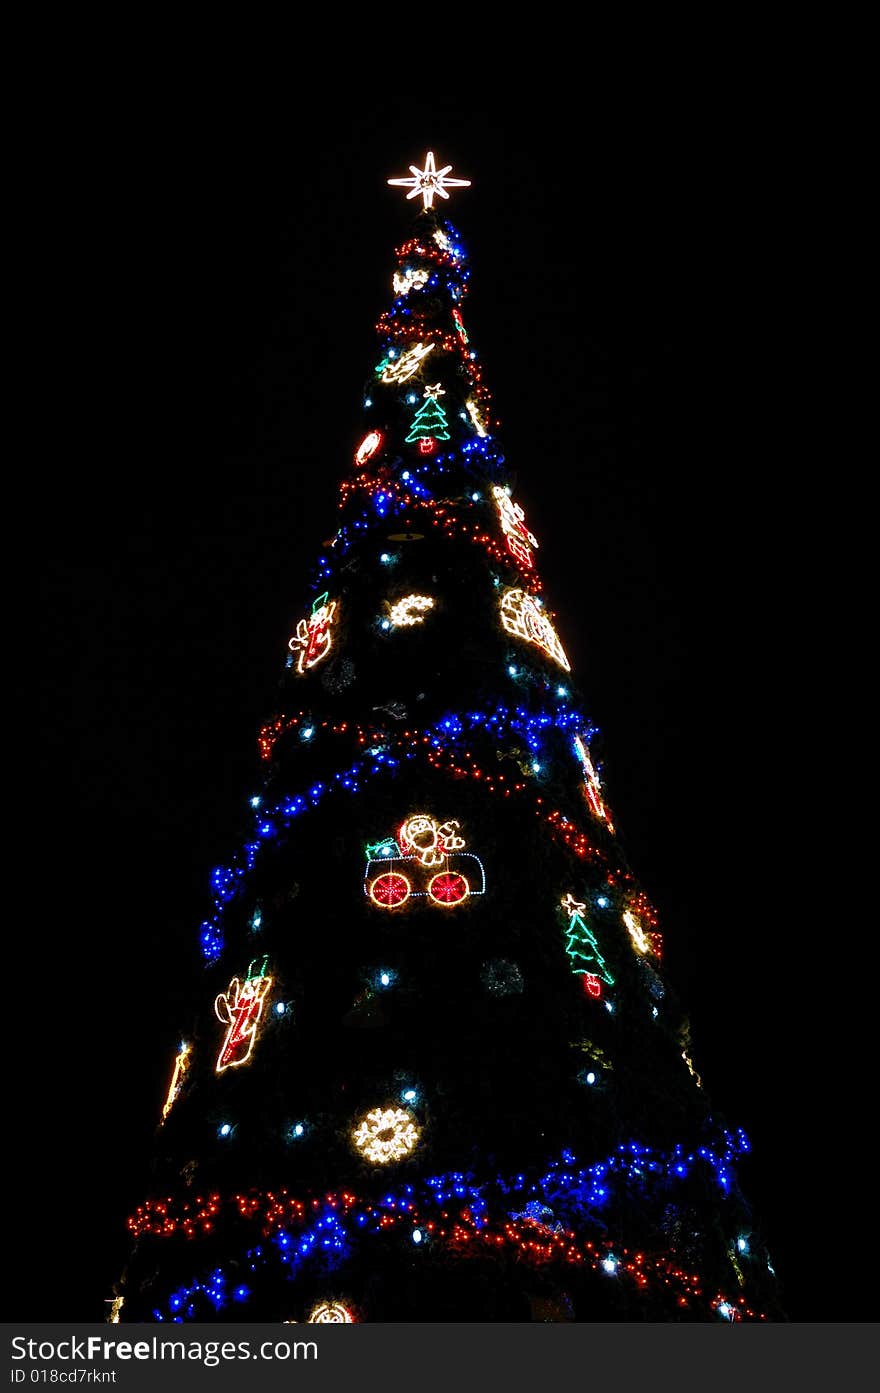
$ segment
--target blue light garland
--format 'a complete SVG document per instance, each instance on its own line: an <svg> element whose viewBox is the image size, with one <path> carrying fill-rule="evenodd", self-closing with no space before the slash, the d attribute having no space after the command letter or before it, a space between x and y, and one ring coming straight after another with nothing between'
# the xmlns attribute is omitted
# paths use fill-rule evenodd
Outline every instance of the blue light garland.
<svg viewBox="0 0 880 1393"><path fill-rule="evenodd" d="M530 1222L551 1233L574 1232L575 1224L596 1223L604 1233L604 1225L595 1212L608 1208L617 1184L624 1187L638 1179L642 1184L684 1181L696 1167L708 1168L721 1192L728 1196L734 1184L734 1160L750 1149L745 1132L722 1129L716 1147L704 1146L689 1150L678 1143L668 1154L637 1142L623 1143L603 1161L580 1168L572 1151L564 1150L542 1175L530 1181L524 1173L480 1185L469 1172L457 1171L427 1178L418 1186L408 1184L368 1202L351 1198L350 1227L332 1204L324 1203L305 1229L295 1235L284 1225L265 1243L247 1250L245 1260L253 1273L273 1262L281 1262L291 1277L306 1260L318 1260L323 1271L336 1269L349 1254L356 1233L382 1234L384 1214L418 1215L417 1222L425 1238L432 1213L438 1221L445 1205L456 1200L465 1202L468 1220L477 1231L493 1222L489 1207L500 1208L504 1219ZM168 1297L167 1310L153 1309L155 1320L179 1322L199 1318L196 1299L201 1295L218 1311L231 1301L246 1301L250 1293L243 1285L230 1291L222 1270L216 1269L206 1278L178 1288ZM613 1263L616 1274L619 1260L612 1255L603 1261Z"/></svg>
<svg viewBox="0 0 880 1393"><path fill-rule="evenodd" d="M435 454L420 462L409 461L399 477L407 493L425 501L431 501L433 494L426 481L461 469L483 481L487 478L494 483L503 482L505 457L492 437L488 435L463 442L454 448ZM408 502L398 493L401 484L387 492L373 495L360 513L349 517L338 529L332 543L332 557L325 552L319 555L313 567L316 591L338 575L337 563L347 558L351 548L360 542L364 533L375 526L376 515L382 520L405 515L412 506L412 499ZM462 507L472 510L479 504L486 506L481 498L474 499L472 491L459 500ZM403 459L396 459L395 464L402 465Z"/></svg>

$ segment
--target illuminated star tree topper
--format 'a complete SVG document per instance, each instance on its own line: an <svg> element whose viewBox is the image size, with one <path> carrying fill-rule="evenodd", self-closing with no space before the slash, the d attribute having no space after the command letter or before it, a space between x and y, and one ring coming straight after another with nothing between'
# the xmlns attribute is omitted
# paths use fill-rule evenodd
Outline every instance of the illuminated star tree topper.
<svg viewBox="0 0 880 1393"><path fill-rule="evenodd" d="M426 153L424 169L420 169L414 165L409 166L412 177L389 179L388 184L392 186L408 187L412 190L407 195L408 201L421 195L423 199L423 211L432 208L435 193L445 199L450 198L446 187L469 187L472 181L446 177L453 166L447 165L439 170L435 168L434 154L430 151Z"/></svg>

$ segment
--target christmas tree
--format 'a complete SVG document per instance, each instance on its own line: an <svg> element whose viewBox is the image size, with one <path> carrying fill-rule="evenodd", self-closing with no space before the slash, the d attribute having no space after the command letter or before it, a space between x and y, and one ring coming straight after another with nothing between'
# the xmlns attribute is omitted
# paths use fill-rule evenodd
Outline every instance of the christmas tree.
<svg viewBox="0 0 880 1393"><path fill-rule="evenodd" d="M416 413L410 432L406 437L406 443L420 442L420 453L432 453L436 440L450 440L447 418L436 397L444 391L436 383L433 389L426 389L424 402Z"/></svg>
<svg viewBox="0 0 880 1393"><path fill-rule="evenodd" d="M157 1123L153 1188L128 1221L134 1245L112 1307L113 1321L701 1321L781 1319L768 1256L735 1174L748 1140L715 1113L690 1058L687 1021L663 972L658 915L625 858L605 799L596 739L536 567L537 538L530 532L499 442L489 391L461 317L470 270L458 233L433 206L457 181L430 156L400 184L422 202L412 233L395 254L391 303L378 320L379 360L363 394L363 418L342 473L339 523L293 613L278 703L259 734L260 784L238 854L211 876L212 905L199 931L204 991L169 1069L167 1095Z"/></svg>

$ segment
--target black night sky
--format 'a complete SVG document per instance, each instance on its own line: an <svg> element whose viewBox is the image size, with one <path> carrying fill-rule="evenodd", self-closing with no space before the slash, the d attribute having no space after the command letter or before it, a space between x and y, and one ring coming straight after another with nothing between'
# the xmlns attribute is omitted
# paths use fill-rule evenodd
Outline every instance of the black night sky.
<svg viewBox="0 0 880 1393"><path fill-rule="evenodd" d="M41 854L8 970L32 975L14 1070L19 1285L5 1318L99 1320L127 1251L125 1219L147 1188L149 1149L174 1050L199 987L198 926L208 907L209 873L240 845L248 796L260 786L255 734L273 708L289 635L303 608L311 564L336 524L336 489L359 439L361 390L376 359L374 322L389 300L393 248L411 232L415 207L384 183L430 150L474 184L443 207L472 256L471 291L462 309L501 423L499 433L540 552L541 575L588 712L602 732L606 790L631 865L661 914L666 970L691 1013L694 1059L717 1109L753 1141L740 1177L766 1237L794 1321L868 1320L860 1257L841 1273L838 1244L858 1240L835 1160L848 1085L824 1059L823 961L806 948L804 869L792 848L787 618L794 579L780 559L782 432L778 357L783 315L762 223L767 168L745 160L731 129L642 112L629 121L568 112L350 110L328 126L299 103L270 137L261 123L160 107L146 118L84 110L56 159L58 226L46 232L45 417L37 431L47 458L31 483L39 526L37 698L30 735L43 810Z"/></svg>

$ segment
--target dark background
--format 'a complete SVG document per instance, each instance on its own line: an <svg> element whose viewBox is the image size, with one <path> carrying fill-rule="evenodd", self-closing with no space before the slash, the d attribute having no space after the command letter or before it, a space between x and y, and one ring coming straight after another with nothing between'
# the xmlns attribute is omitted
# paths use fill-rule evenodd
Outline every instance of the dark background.
<svg viewBox="0 0 880 1393"><path fill-rule="evenodd" d="M771 1249L790 1317L801 1321L867 1320L855 1200L840 1165L859 1146L858 1066L827 1010L835 979L820 834L830 795L820 733L796 721L803 677L795 667L806 561L792 545L800 508L790 420L796 337L772 138L705 112L521 104L440 112L352 105L329 122L302 102L268 120L160 102L140 116L123 99L107 106L84 97L45 177L56 193L57 226L45 229L37 463L29 480L38 549L38 657L22 687L37 697L20 734L40 792L39 857L23 870L25 964L39 990L16 996L23 1015L13 1080L16 1248L23 1278L6 1318L99 1320L126 1255L125 1218L146 1190L148 1154L186 1004L199 988L198 926L208 907L208 875L241 843L247 797L260 786L255 734L273 709L288 637L305 604L311 563L335 527L337 487L360 437L360 392L377 357L373 324L389 301L393 247L409 235L416 206L385 184L428 150L474 184L443 205L473 258L465 321L483 363L559 630L603 743L607 794L631 864L661 914L667 972L691 1012L694 1059L716 1107L754 1143L741 1178ZM807 799L816 825L802 833Z"/></svg>

